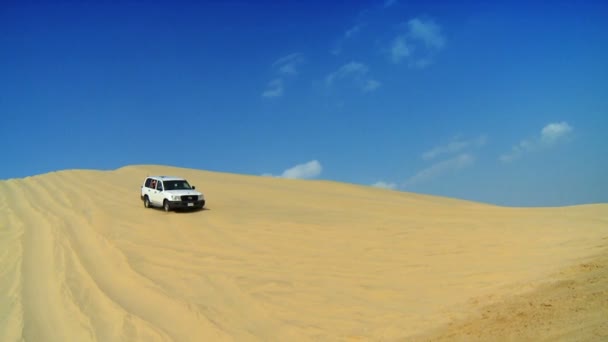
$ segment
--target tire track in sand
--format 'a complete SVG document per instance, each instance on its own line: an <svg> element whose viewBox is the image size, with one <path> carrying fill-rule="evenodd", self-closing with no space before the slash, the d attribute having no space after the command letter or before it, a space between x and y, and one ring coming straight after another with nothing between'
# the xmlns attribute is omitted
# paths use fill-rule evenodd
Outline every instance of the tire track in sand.
<svg viewBox="0 0 608 342"><path fill-rule="evenodd" d="M131 313L110 297L97 285L90 273L82 263L79 256L73 248L74 243L67 233L72 221L76 220L79 227L87 227L82 222L86 221L78 209L87 205L81 205L86 198L76 195L70 196L66 194L65 177L58 177L58 174L49 174L44 182L38 182L34 188L27 191L36 194L36 198L42 198L53 197L53 206L46 207L48 219L56 222L57 251L60 261L55 272L61 276L63 295L74 307L72 311L77 311L76 315L82 316L83 324L95 339L103 341L132 340L159 341L164 340L170 340L169 336L149 322ZM51 183L57 186L49 187ZM70 179L74 178L69 175Z"/></svg>
<svg viewBox="0 0 608 342"><path fill-rule="evenodd" d="M81 328L79 317L66 316L65 311L69 305L61 295L61 280L56 271L58 262L56 233L53 225L57 223L48 216L46 209L36 204L33 194L28 192L25 180L9 184L7 191L8 196L12 199L12 206L17 213L21 213L19 221L23 228L21 239L23 253L21 263L21 277L22 325L21 339L28 341L66 341L74 337L83 340L89 340L93 337ZM26 182L33 182L32 178Z"/></svg>
<svg viewBox="0 0 608 342"><path fill-rule="evenodd" d="M24 230L24 225L18 218L17 214L9 205L9 201L14 200L8 191L9 187L8 184L17 182L14 180L0 181L0 211L4 214L0 216L0 340L5 341L15 341L19 340L22 334L23 324L23 308L21 294L21 273L23 249L21 241Z"/></svg>

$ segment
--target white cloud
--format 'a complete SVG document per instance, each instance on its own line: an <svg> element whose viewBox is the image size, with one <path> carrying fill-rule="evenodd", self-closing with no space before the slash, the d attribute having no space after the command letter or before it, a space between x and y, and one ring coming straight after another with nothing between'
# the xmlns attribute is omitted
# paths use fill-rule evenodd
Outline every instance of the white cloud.
<svg viewBox="0 0 608 342"><path fill-rule="evenodd" d="M373 79L371 79L368 75L369 68L364 64L356 62L351 62L342 66L337 70L328 75L325 80L326 86L331 86L338 81L347 79L353 81L363 92L370 92L380 88L381 83Z"/></svg>
<svg viewBox="0 0 608 342"><path fill-rule="evenodd" d="M440 49L444 47L445 43L445 39L441 32L441 28L434 21L430 20L424 20L417 18L415 18L408 21L409 32L409 36L413 39L419 40L423 42L428 48L435 49Z"/></svg>
<svg viewBox="0 0 608 342"><path fill-rule="evenodd" d="M540 135L531 139L524 139L512 147L510 152L504 154L499 157L499 160L506 163L511 162L519 158L528 153L545 149L550 148L563 141L569 136L573 129L567 122L561 122L557 123L550 123L543 127L540 133Z"/></svg>
<svg viewBox="0 0 608 342"><path fill-rule="evenodd" d="M564 122L558 123L551 123L547 125L542 129L541 134L541 141L545 144L551 145L557 142L567 136L572 131L572 127L568 123Z"/></svg>
<svg viewBox="0 0 608 342"><path fill-rule="evenodd" d="M279 97L283 95L283 80L280 78L278 78L271 81L270 81L266 89L262 94L263 97L268 98L272 98Z"/></svg>
<svg viewBox="0 0 608 342"><path fill-rule="evenodd" d="M316 177L320 175L322 171L322 167L321 163L316 160L313 160L308 162L301 164L296 165L283 171L282 175L276 175L269 173L263 173L262 176L267 177L273 177L293 179L307 179Z"/></svg>
<svg viewBox="0 0 608 342"><path fill-rule="evenodd" d="M427 152L423 153L422 158L425 160L430 160L442 155L449 154L454 154L468 148L477 147L483 146L486 143L487 137L482 135L475 139L467 140L463 140L457 137L448 143L449 144L437 146Z"/></svg>
<svg viewBox="0 0 608 342"><path fill-rule="evenodd" d="M438 162L420 171L405 181L403 185L407 187L428 181L438 177L450 171L461 169L469 166L474 163L475 159L471 154L464 153L452 158Z"/></svg>
<svg viewBox="0 0 608 342"><path fill-rule="evenodd" d="M413 18L403 25L401 31L393 40L388 50L390 61L396 64L400 63L407 59L409 67L421 69L426 67L432 64L434 55L439 51L445 47L446 40L439 25L430 19Z"/></svg>
<svg viewBox="0 0 608 342"><path fill-rule="evenodd" d="M385 189L395 190L397 188L397 184L395 183L380 181L374 183L370 186L375 187Z"/></svg>
<svg viewBox="0 0 608 342"><path fill-rule="evenodd" d="M306 163L300 164L297 165L285 170L280 177L287 178L297 179L303 178L303 179L316 177L320 175L322 171L322 166L317 160L313 160Z"/></svg>

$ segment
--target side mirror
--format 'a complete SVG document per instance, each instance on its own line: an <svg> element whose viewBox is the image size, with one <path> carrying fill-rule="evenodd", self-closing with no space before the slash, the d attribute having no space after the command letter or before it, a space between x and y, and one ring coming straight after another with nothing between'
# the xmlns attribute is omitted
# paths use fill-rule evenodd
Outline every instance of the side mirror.
<svg viewBox="0 0 608 342"><path fill-rule="evenodd" d="M195 189L197 188L194 186L192 186L193 191Z"/></svg>

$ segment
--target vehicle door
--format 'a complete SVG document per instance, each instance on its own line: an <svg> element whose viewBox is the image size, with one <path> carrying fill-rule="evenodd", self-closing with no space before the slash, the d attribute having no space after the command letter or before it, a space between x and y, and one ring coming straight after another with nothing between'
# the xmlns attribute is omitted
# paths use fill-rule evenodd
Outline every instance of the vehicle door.
<svg viewBox="0 0 608 342"><path fill-rule="evenodd" d="M153 204L153 195L156 190L156 180L152 178L147 178L145 182L144 186L142 189L142 196L146 196L147 195L151 203L152 202Z"/></svg>
<svg viewBox="0 0 608 342"><path fill-rule="evenodd" d="M150 199L155 205L159 206L163 204L164 197L163 190L163 184L161 180L155 180L155 188L152 192L152 197L151 195Z"/></svg>

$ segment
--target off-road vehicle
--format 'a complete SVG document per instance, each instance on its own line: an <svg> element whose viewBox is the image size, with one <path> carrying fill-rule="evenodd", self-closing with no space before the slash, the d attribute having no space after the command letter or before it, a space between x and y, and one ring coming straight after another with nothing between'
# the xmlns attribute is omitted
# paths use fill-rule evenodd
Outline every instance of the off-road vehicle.
<svg viewBox="0 0 608 342"><path fill-rule="evenodd" d="M190 185L186 179L178 177L168 176L148 176L141 188L141 198L146 208L155 207L162 207L166 212L176 209L202 209L205 204L205 199L203 194L195 190L195 187Z"/></svg>

